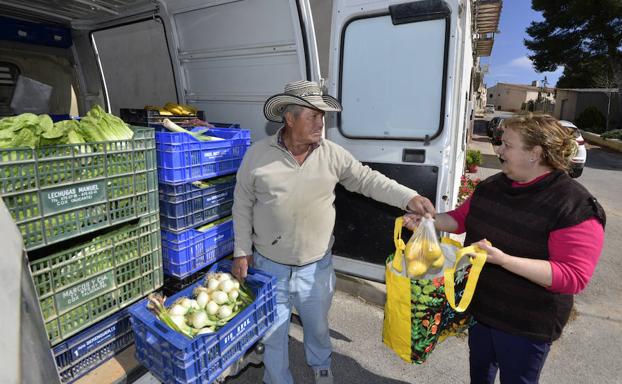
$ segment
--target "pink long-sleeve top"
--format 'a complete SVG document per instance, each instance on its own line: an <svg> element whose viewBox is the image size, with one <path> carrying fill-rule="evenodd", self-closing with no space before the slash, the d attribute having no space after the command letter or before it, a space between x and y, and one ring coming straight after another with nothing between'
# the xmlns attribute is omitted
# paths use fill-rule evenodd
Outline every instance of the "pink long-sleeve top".
<svg viewBox="0 0 622 384"><path fill-rule="evenodd" d="M602 250L604 239L604 228L597 218L592 217L574 226L559 229L551 232L548 241L549 260L552 271L552 284L548 289L553 292L565 294L576 294L583 290L591 279ZM471 198L469 198L454 210L447 212L458 224L458 229L454 232L459 234L465 232L465 221L470 209ZM535 183L545 175L527 183L512 182L512 187L523 187Z"/></svg>

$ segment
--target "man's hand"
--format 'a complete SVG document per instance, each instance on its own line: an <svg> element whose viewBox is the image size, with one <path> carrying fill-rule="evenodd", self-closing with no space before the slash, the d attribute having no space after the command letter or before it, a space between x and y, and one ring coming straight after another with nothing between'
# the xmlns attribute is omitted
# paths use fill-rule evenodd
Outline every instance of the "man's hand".
<svg viewBox="0 0 622 384"><path fill-rule="evenodd" d="M425 216L409 213L408 213L403 216L403 226L412 231L415 231L418 226L420 223L422 218L424 217L429 218L427 219L432 218L432 216L428 214L424 215Z"/></svg>
<svg viewBox="0 0 622 384"><path fill-rule="evenodd" d="M434 216L436 212L434 206L430 200L420 195L417 195L410 200L408 204L408 209L414 213L422 216L428 214Z"/></svg>
<svg viewBox="0 0 622 384"><path fill-rule="evenodd" d="M233 257L232 274L242 283L247 276L247 274L249 265L252 265L252 255L247 255L249 256Z"/></svg>

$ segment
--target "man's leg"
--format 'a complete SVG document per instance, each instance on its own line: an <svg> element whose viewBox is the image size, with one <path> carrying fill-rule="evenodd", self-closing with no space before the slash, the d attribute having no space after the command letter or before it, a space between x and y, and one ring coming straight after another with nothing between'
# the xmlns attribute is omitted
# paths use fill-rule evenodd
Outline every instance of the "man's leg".
<svg viewBox="0 0 622 384"><path fill-rule="evenodd" d="M273 262L255 252L253 256L254 267L275 276L277 280L276 287L276 316L274 324L267 332L262 341L265 347L264 358L264 377L263 379L266 384L293 384L293 377L289 369L288 336L290 321L291 310L290 293L290 287L291 267Z"/></svg>
<svg viewBox="0 0 622 384"><path fill-rule="evenodd" d="M318 262L294 269L291 286L294 303L300 315L303 327L305 355L308 364L317 372L323 369L330 370L332 349L329 331L328 314L332 301L336 279L332 263L332 256L330 252Z"/></svg>
<svg viewBox="0 0 622 384"><path fill-rule="evenodd" d="M470 373L471 384L490 384L494 383L498 368L496 352L492 337L492 329L482 324L478 323L469 328L468 337Z"/></svg>

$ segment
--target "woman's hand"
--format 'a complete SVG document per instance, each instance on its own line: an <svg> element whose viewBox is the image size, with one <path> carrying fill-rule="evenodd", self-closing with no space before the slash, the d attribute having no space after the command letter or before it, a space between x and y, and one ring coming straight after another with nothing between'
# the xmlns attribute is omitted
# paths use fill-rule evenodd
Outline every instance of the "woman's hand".
<svg viewBox="0 0 622 384"><path fill-rule="evenodd" d="M491 245L485 238L479 241L472 244L487 252L487 256L486 261L487 263L496 264L502 266L509 260L510 256L505 253L499 249Z"/></svg>
<svg viewBox="0 0 622 384"><path fill-rule="evenodd" d="M524 257L509 255L497 248L493 246L485 239L472 244L487 252L487 256L486 263L496 264L513 273L526 278L531 281L544 287L550 287L552 283L552 269L549 261Z"/></svg>

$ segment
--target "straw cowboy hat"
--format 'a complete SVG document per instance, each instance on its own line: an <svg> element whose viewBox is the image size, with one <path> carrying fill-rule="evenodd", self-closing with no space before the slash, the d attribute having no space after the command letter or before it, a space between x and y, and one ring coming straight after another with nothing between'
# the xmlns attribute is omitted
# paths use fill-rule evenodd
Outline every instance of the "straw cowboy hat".
<svg viewBox="0 0 622 384"><path fill-rule="evenodd" d="M293 104L322 111L341 111L342 107L338 100L331 96L322 94L322 89L316 82L301 80L288 83L285 86L284 92L273 96L268 99L264 106L264 115L269 121L278 122L283 122L282 115L283 111L287 105Z"/></svg>

